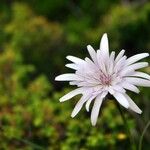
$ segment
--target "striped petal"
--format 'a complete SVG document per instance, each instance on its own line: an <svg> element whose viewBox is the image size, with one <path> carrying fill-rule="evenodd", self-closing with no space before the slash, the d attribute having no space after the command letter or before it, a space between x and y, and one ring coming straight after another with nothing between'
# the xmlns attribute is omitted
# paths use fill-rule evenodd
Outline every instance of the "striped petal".
<svg viewBox="0 0 150 150"><path fill-rule="evenodd" d="M132 75L130 76L132 76L144 78L150 80L150 75L147 74L142 72L137 72L137 71Z"/></svg>
<svg viewBox="0 0 150 150"><path fill-rule="evenodd" d="M150 81L145 79L138 78L130 77L126 77L126 79L125 77L126 81L130 83L135 85L140 86L150 87Z"/></svg>
<svg viewBox="0 0 150 150"><path fill-rule="evenodd" d="M131 57L127 59L127 65L133 64L134 63L140 60L149 56L149 54L147 53L141 53L143 54L138 54Z"/></svg>
<svg viewBox="0 0 150 150"><path fill-rule="evenodd" d="M125 68L121 73L121 75L125 76L126 75L127 75L135 70L143 68L148 66L148 63L146 62L138 62L140 63L136 63Z"/></svg>
<svg viewBox="0 0 150 150"><path fill-rule="evenodd" d="M124 88L133 92L138 93L140 92L138 88L132 84L131 84L127 82L123 82L122 84L123 88Z"/></svg>

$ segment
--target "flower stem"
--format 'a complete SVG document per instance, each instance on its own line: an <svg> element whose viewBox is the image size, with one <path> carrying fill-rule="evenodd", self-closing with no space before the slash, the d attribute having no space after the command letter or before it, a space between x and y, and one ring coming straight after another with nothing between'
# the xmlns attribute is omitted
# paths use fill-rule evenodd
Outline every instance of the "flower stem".
<svg viewBox="0 0 150 150"><path fill-rule="evenodd" d="M129 127L124 114L120 106L116 100L115 102L117 107L120 113L122 119L124 123L125 128L129 139L130 141L131 146L130 144L131 147L131 150L136 150L135 144L133 139L131 135Z"/></svg>
<svg viewBox="0 0 150 150"><path fill-rule="evenodd" d="M150 121L149 120L145 127L140 138L139 146L139 150L142 150L142 143L144 135L146 132L146 131L150 125Z"/></svg>

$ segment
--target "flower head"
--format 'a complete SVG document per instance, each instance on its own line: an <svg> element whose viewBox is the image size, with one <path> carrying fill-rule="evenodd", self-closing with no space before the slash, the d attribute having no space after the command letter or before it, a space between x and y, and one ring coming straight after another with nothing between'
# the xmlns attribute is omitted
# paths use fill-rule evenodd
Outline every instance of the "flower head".
<svg viewBox="0 0 150 150"><path fill-rule="evenodd" d="M140 60L149 56L149 54L147 53L138 54L128 58L124 54L126 50L121 50L119 54L115 58L115 52L113 51L109 55L109 48L107 34L105 33L102 37L100 44L100 48L96 51L88 44L87 48L90 55L91 59L87 57L84 60L73 56L65 57L73 63L66 64L66 67L70 68L75 70L75 73L71 73L65 74L60 75L55 78L56 81L69 81L70 85L76 85L78 88L70 92L61 98L60 99L61 102L68 100L77 95L82 94L81 98L76 105L71 115L73 118L77 114L86 102L86 110L89 111L89 108L92 101L94 101L94 104L92 108L91 115L91 119L92 125L96 124L100 108L103 101L107 94L109 93L114 96L117 101L123 106L132 110L139 114L142 112L139 108L133 101L126 93L126 89L136 93L139 93L137 86L141 86L150 87L150 75L136 70L149 66L147 62L137 62Z"/></svg>

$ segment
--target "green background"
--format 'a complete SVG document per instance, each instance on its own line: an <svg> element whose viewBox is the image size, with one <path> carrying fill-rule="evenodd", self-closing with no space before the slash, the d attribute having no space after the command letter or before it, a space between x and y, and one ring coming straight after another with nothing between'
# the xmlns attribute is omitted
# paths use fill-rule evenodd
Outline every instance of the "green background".
<svg viewBox="0 0 150 150"><path fill-rule="evenodd" d="M0 3L0 149L5 150L38 150L42 149L49 150L106 150L130 150L131 145L138 148L139 141L143 130L150 118L150 92L150 88L140 88L141 91L139 95L131 93L128 93L143 111L141 115L136 114L123 108L123 113L127 119L127 123L131 132L132 137L134 140L134 144L131 144L123 121L120 115L119 111L115 105L114 100L107 100L102 107L96 127L92 127L90 121L90 113L87 113L84 108L81 111L73 120L70 116L73 108L79 97L76 97L69 101L64 103L59 103L59 98L72 89L67 83L54 82L55 76L71 71L65 67L65 63L67 63L66 56L71 55L77 56L83 58L88 56L86 45L91 44L95 49L99 49L99 42L103 33L107 33L109 38L110 50L114 50L118 53L121 49L125 49L127 57L142 52L150 52L150 2L147 0L58 0L1 0ZM143 150L148 150L150 145L150 133L148 128L143 139ZM150 74L150 66L143 70ZM146 61L150 61L149 57Z"/></svg>

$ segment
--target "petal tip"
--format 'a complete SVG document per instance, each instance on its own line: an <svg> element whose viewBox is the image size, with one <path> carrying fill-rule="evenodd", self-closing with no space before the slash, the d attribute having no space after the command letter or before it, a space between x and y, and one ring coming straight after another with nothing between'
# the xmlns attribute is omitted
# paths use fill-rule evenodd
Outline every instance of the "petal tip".
<svg viewBox="0 0 150 150"><path fill-rule="evenodd" d="M96 126L96 122L91 122L91 123L93 127Z"/></svg>
<svg viewBox="0 0 150 150"><path fill-rule="evenodd" d="M87 49L89 50L92 46L91 45L87 45Z"/></svg>
<svg viewBox="0 0 150 150"><path fill-rule="evenodd" d="M74 112L73 114L72 112L71 117L74 118L75 116Z"/></svg>
<svg viewBox="0 0 150 150"><path fill-rule="evenodd" d="M59 76L56 76L58 77L54 77L56 78L53 80L58 81L59 81Z"/></svg>

